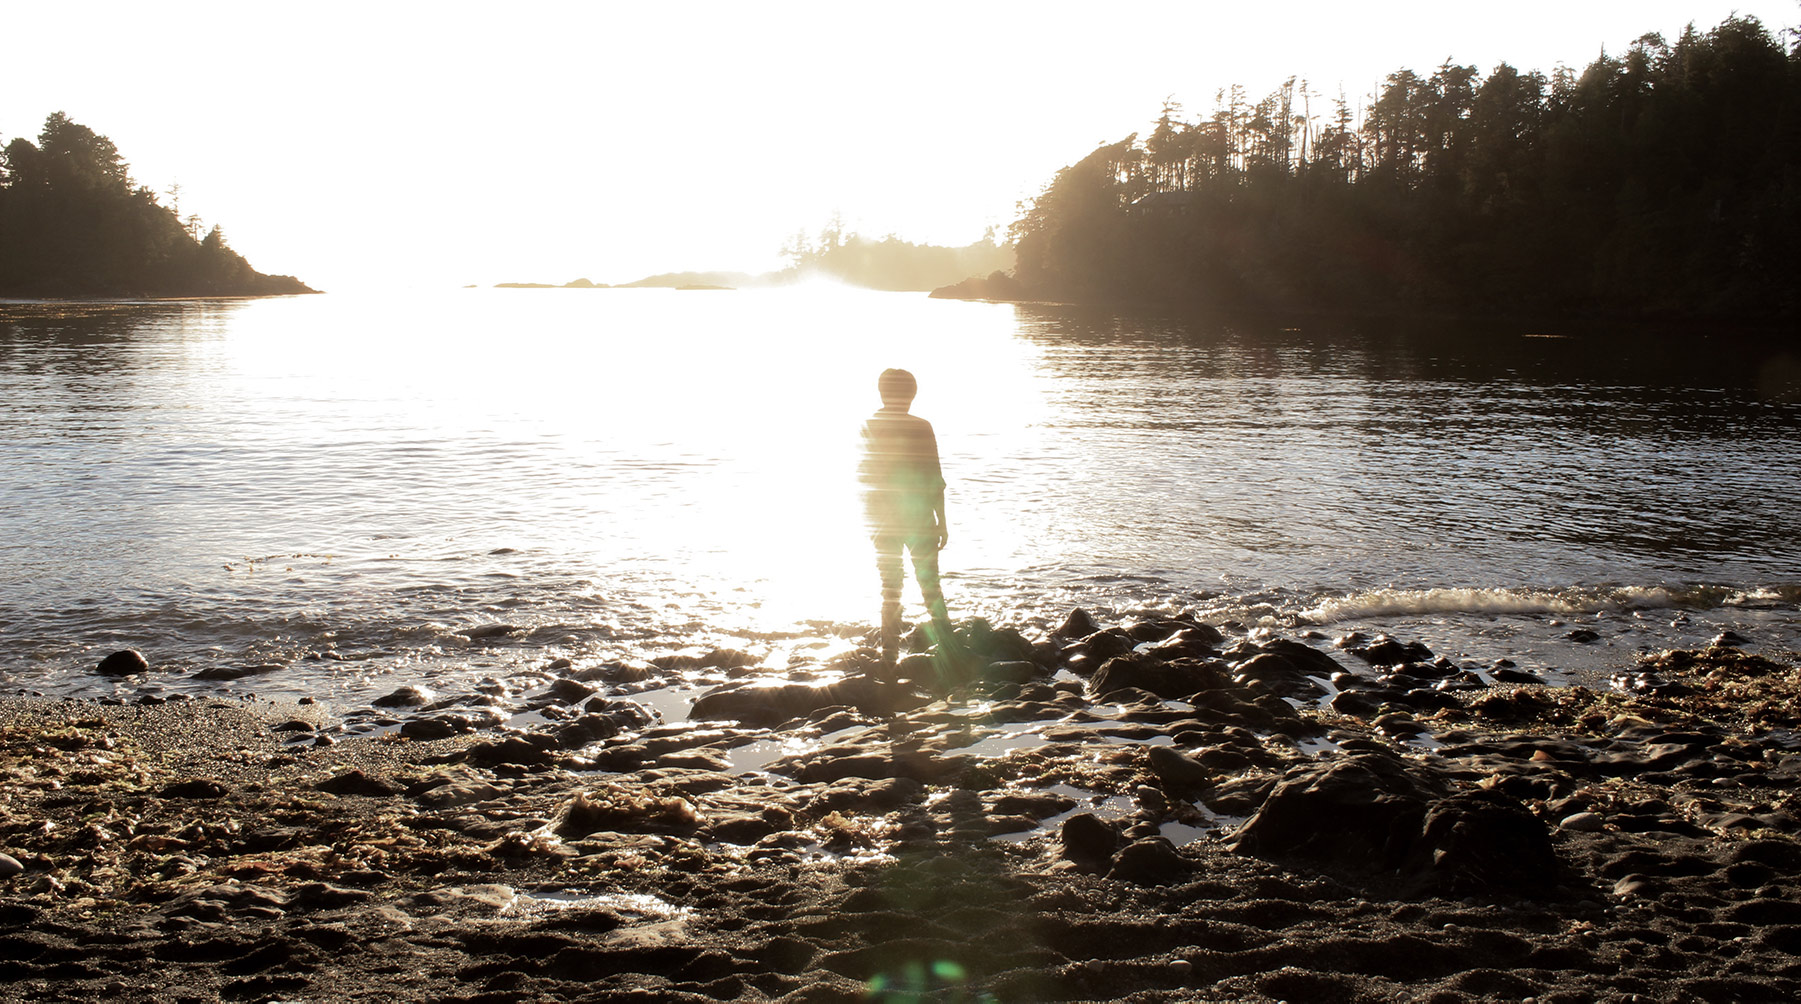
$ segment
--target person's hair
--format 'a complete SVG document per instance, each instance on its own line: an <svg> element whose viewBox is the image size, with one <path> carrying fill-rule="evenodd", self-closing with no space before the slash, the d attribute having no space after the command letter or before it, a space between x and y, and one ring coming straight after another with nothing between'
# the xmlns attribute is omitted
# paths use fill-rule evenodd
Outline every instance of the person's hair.
<svg viewBox="0 0 1801 1004"><path fill-rule="evenodd" d="M891 368L884 371L878 379L878 388L884 405L895 406L909 405L917 394L917 383L913 375L905 369Z"/></svg>

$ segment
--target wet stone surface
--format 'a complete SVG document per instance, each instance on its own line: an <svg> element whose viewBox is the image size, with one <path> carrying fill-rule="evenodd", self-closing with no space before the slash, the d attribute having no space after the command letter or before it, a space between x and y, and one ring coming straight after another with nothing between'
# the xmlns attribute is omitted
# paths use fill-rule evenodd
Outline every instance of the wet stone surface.
<svg viewBox="0 0 1801 1004"><path fill-rule="evenodd" d="M776 669L745 650L676 653L633 666L558 660L526 685L493 680L464 695L402 688L361 709L198 700L112 705L13 700L0 710L0 986L34 1000L595 1000L646 994L668 1000L994 999L999 1000L1788 1000L1801 996L1800 686L1793 660L1749 655L1728 645L1664 653L1623 668L1617 690L1545 687L1526 669L1461 666L1405 639L1248 637L1180 618L1105 619L1075 610L1042 635L969 622L959 654L916 652L885 682L867 649Z"/></svg>

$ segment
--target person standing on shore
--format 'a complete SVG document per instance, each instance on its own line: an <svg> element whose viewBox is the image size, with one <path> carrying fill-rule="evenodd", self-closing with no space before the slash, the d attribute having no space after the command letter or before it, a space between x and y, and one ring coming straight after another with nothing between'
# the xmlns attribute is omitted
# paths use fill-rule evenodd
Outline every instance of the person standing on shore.
<svg viewBox="0 0 1801 1004"><path fill-rule="evenodd" d="M909 553L931 621L928 632L938 651L940 674L949 677L954 636L939 581L939 551L949 542L943 479L934 431L929 422L908 412L918 388L911 372L890 368L881 373L877 386L884 406L863 423L859 480L863 487L866 521L876 552L882 592L881 646L883 674L894 683L900 637L903 581L902 551Z"/></svg>

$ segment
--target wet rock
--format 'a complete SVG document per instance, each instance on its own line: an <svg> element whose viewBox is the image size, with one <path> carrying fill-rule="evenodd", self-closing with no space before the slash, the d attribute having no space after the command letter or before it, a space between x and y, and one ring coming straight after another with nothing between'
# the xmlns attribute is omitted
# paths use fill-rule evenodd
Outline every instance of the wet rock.
<svg viewBox="0 0 1801 1004"><path fill-rule="evenodd" d="M923 702L895 694L866 678L854 677L823 685L758 682L728 684L707 692L696 699L689 718L699 720L736 720L748 725L770 727L827 708L849 705L868 710L881 710L892 706L896 700L916 706Z"/></svg>
<svg viewBox="0 0 1801 1004"><path fill-rule="evenodd" d="M1031 661L1034 647L1014 629L1005 627L996 628L980 617L970 619L956 628L955 633L961 650L980 661L989 663Z"/></svg>
<svg viewBox="0 0 1801 1004"><path fill-rule="evenodd" d="M1362 753L1325 763L1303 765L1286 772L1256 814L1237 833L1231 845L1236 852L1274 858L1299 858L1334 862L1351 869L1378 871L1395 868L1406 855L1422 824L1428 803L1451 793L1445 782L1389 755Z"/></svg>
<svg viewBox="0 0 1801 1004"><path fill-rule="evenodd" d="M1365 719L1369 719L1377 715L1382 707L1382 703L1368 693L1357 691L1342 691L1329 702L1332 709L1342 714Z"/></svg>
<svg viewBox="0 0 1801 1004"><path fill-rule="evenodd" d="M573 674L574 679L585 681L603 680L614 683L640 683L655 678L658 674L658 668L644 662L611 662L585 668Z"/></svg>
<svg viewBox="0 0 1801 1004"><path fill-rule="evenodd" d="M1098 626L1083 608L1075 608L1053 632L1054 636L1061 638L1084 638L1098 631Z"/></svg>
<svg viewBox="0 0 1801 1004"><path fill-rule="evenodd" d="M1316 689L1316 685L1295 665L1283 657L1270 653L1260 653L1237 666L1233 675L1234 680L1246 686L1280 694L1286 694Z"/></svg>
<svg viewBox="0 0 1801 1004"><path fill-rule="evenodd" d="M405 789L400 784L387 778L368 774L359 769L350 769L315 785L316 790L342 795L356 795L374 797L388 797L400 794Z"/></svg>
<svg viewBox="0 0 1801 1004"><path fill-rule="evenodd" d="M1600 814L1590 811L1583 811L1566 816L1559 821L1559 828L1565 830L1576 832L1602 832L1605 828L1605 820Z"/></svg>
<svg viewBox="0 0 1801 1004"><path fill-rule="evenodd" d="M167 799L217 799L226 795L230 789L225 785L214 779L197 778L172 783L159 791L159 797Z"/></svg>
<svg viewBox="0 0 1801 1004"><path fill-rule="evenodd" d="M1544 685L1544 679L1531 672L1505 667L1501 667L1490 671L1490 676L1498 682L1503 683L1534 685Z"/></svg>
<svg viewBox="0 0 1801 1004"><path fill-rule="evenodd" d="M524 629L516 625L500 623L490 623L469 628L459 634L472 641L487 640L506 637L521 633Z"/></svg>
<svg viewBox="0 0 1801 1004"><path fill-rule="evenodd" d="M1395 695L1391 698L1397 703L1404 704L1415 710L1428 712L1456 708L1460 706L1460 702L1450 693L1429 687L1414 687Z"/></svg>
<svg viewBox="0 0 1801 1004"><path fill-rule="evenodd" d="M807 757L780 761L770 767L779 767L797 780L805 782L831 782L853 777L874 779L903 778L923 784L941 783L963 771L966 765L960 757L945 757L923 750L870 751L862 747L832 747Z"/></svg>
<svg viewBox="0 0 1801 1004"><path fill-rule="evenodd" d="M1180 627L1166 637L1144 648L1145 652L1165 659L1183 657L1202 659L1217 656L1217 649L1225 636L1211 625L1197 624Z"/></svg>
<svg viewBox="0 0 1801 1004"><path fill-rule="evenodd" d="M1264 641L1259 647L1263 653L1278 656L1288 661L1297 672L1305 676L1317 676L1328 679L1335 673L1342 671L1343 667L1331 656L1308 645L1288 639L1277 638Z"/></svg>
<svg viewBox="0 0 1801 1004"><path fill-rule="evenodd" d="M551 763L552 756L548 748L554 741L551 737L535 736L528 738L514 736L472 744L464 753L466 762L487 767L508 766L535 767Z"/></svg>
<svg viewBox="0 0 1801 1004"><path fill-rule="evenodd" d="M692 651L659 656L651 659L650 663L658 669L684 671L703 669L733 669L756 665L760 662L758 658L742 651L727 649L714 649L697 655Z"/></svg>
<svg viewBox="0 0 1801 1004"><path fill-rule="evenodd" d="M446 715L427 718L416 718L404 722L399 730L399 735L422 741L429 741L446 738L471 730L471 725L467 718L451 715Z"/></svg>
<svg viewBox="0 0 1801 1004"><path fill-rule="evenodd" d="M573 679L563 678L555 681L538 699L542 701L552 701L565 704L573 704L586 700L595 694L597 688Z"/></svg>
<svg viewBox="0 0 1801 1004"><path fill-rule="evenodd" d="M1558 864L1546 825L1517 801L1496 791L1462 792L1432 803L1425 817L1424 828L1406 862L1418 888L1446 894L1501 892L1534 895L1550 892L1557 880Z"/></svg>
<svg viewBox="0 0 1801 1004"><path fill-rule="evenodd" d="M144 672L149 669L149 665L142 653L136 650L124 650L110 653L100 661L95 670L102 675L121 676Z"/></svg>
<svg viewBox="0 0 1801 1004"><path fill-rule="evenodd" d="M1622 877L1615 882L1612 890L1613 896L1624 899L1638 897L1654 897L1662 891L1661 884L1651 877L1636 872Z"/></svg>
<svg viewBox="0 0 1801 1004"><path fill-rule="evenodd" d="M1401 737L1413 736L1425 731L1425 727L1408 715L1398 712L1393 712L1378 716L1370 724L1378 730L1392 736Z"/></svg>
<svg viewBox="0 0 1801 1004"><path fill-rule="evenodd" d="M1199 787L1210 783L1215 776L1213 771L1199 761L1179 751L1167 746L1150 746L1146 750L1147 761L1153 773L1166 783L1176 787Z"/></svg>
<svg viewBox="0 0 1801 1004"><path fill-rule="evenodd" d="M550 744L566 750L576 751L618 734L620 730L617 724L605 716L597 715L588 715L557 729ZM530 761L514 761L521 763Z"/></svg>
<svg viewBox="0 0 1801 1004"><path fill-rule="evenodd" d="M0 879L9 878L25 871L23 864L11 855L0 853Z"/></svg>
<svg viewBox="0 0 1801 1004"><path fill-rule="evenodd" d="M1434 657L1429 648L1418 642L1404 644L1386 635L1381 635L1367 642L1354 641L1343 646L1344 650L1370 664L1378 666L1398 665L1410 662L1428 662Z"/></svg>
<svg viewBox="0 0 1801 1004"><path fill-rule="evenodd" d="M1185 659L1167 662L1140 655L1110 657L1090 679L1090 690L1098 698L1120 691L1136 689L1164 698L1176 699L1200 692L1229 687L1225 663L1214 660L1205 662Z"/></svg>
<svg viewBox="0 0 1801 1004"><path fill-rule="evenodd" d="M192 679L204 681L233 681L255 676L264 675L282 670L285 666L278 664L257 664L253 665L221 666L208 667L195 673Z"/></svg>
<svg viewBox="0 0 1801 1004"><path fill-rule="evenodd" d="M709 811L705 829L706 835L712 839L732 844L751 845L772 834L790 830L794 820L790 813L777 807L770 807L759 811L737 810L718 812Z"/></svg>
<svg viewBox="0 0 1801 1004"><path fill-rule="evenodd" d="M1738 647L1747 643L1748 639L1734 631L1726 630L1713 638L1709 643L1709 648L1721 648Z"/></svg>
<svg viewBox="0 0 1801 1004"><path fill-rule="evenodd" d="M1134 841L1118 851L1108 872L1107 877L1144 885L1164 885L1182 881L1192 870L1190 863L1184 859L1169 840L1159 835Z"/></svg>
<svg viewBox="0 0 1801 1004"><path fill-rule="evenodd" d="M386 695L375 699L370 703L375 707L422 707L432 702L435 698L431 691L418 686L408 685L399 688Z"/></svg>
<svg viewBox="0 0 1801 1004"><path fill-rule="evenodd" d="M1079 653L1094 661L1097 666L1109 659L1131 653L1138 643L1128 634L1118 629L1106 629L1086 637L1066 651L1066 657Z"/></svg>
<svg viewBox="0 0 1801 1004"><path fill-rule="evenodd" d="M728 755L720 751L704 749L685 749L671 752L661 755L656 762L659 767L674 767L715 771L728 771L732 765Z"/></svg>
<svg viewBox="0 0 1801 1004"><path fill-rule="evenodd" d="M1100 819L1091 813L1081 813L1064 820L1059 832L1060 858L1085 870L1098 871L1109 865L1119 842L1119 834L1114 825Z"/></svg>
<svg viewBox="0 0 1801 1004"><path fill-rule="evenodd" d="M1585 628L1579 628L1568 632L1565 636L1568 640L1581 644L1589 644L1598 641L1601 636L1596 630Z"/></svg>

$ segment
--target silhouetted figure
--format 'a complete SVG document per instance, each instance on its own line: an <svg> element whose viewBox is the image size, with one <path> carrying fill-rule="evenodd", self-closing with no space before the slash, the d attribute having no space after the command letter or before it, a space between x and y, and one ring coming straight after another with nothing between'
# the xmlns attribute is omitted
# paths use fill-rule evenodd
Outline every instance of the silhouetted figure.
<svg viewBox="0 0 1801 1004"><path fill-rule="evenodd" d="M905 370L888 369L879 376L878 387L884 406L863 425L859 478L864 488L865 514L876 551L882 589L881 649L884 675L893 682L901 630L902 550L910 553L917 579L932 622L928 630L941 656L940 672L946 673L954 639L939 581L938 552L949 541L944 498L945 481L941 471L934 431L928 421L908 413L918 388L914 376Z"/></svg>

